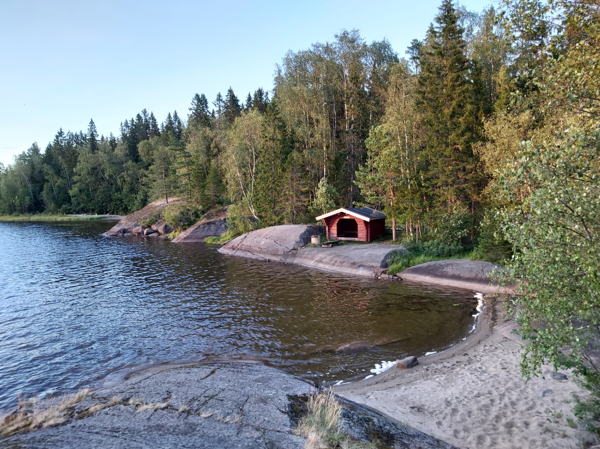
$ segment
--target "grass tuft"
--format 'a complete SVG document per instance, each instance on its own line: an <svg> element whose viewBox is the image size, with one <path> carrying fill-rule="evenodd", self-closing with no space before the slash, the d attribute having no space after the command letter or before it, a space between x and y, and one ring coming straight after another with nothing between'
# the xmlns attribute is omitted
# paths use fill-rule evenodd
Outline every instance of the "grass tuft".
<svg viewBox="0 0 600 449"><path fill-rule="evenodd" d="M219 237L215 236L211 236L206 238L203 243L214 244L224 244L228 242L234 238L229 232L226 232L226 233Z"/></svg>
<svg viewBox="0 0 600 449"><path fill-rule="evenodd" d="M39 403L37 399L33 399L26 401L19 400L19 404L15 412L8 414L0 415L0 436L9 436L16 433L54 426L64 423L70 416L72 412L72 407L89 395L89 389L87 388L75 394L64 396L44 403L50 405L46 407L41 407L35 408L34 406Z"/></svg>
<svg viewBox="0 0 600 449"><path fill-rule="evenodd" d="M153 403L143 404L139 406L136 410L136 413L140 413L146 410L161 410L167 407L168 405L168 400L167 402Z"/></svg>
<svg viewBox="0 0 600 449"><path fill-rule="evenodd" d="M308 399L307 406L307 414L302 417L295 432L297 434L306 438L305 449L312 449L341 448L350 449L373 449L377 446L373 444L367 444L354 440L340 431L339 420L342 407L331 391L328 391L313 395Z"/></svg>

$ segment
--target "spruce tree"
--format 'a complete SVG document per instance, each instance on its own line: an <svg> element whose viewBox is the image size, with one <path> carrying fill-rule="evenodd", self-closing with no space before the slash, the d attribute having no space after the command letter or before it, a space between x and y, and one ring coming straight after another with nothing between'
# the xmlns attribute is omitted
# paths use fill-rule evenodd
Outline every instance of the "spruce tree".
<svg viewBox="0 0 600 449"><path fill-rule="evenodd" d="M153 112L150 113L149 122L149 133L150 137L156 137L160 136L160 130L156 119L153 113Z"/></svg>
<svg viewBox="0 0 600 449"><path fill-rule="evenodd" d="M417 105L421 112L426 149L424 153L429 166L426 172L428 185L438 207L442 210L455 210L456 206L467 207L473 216L480 196L485 182L479 166L479 161L473 150L473 145L481 140L482 117L481 104L481 81L476 79L478 72L466 56L466 43L463 38L463 30L459 25L456 10L451 0L444 0L435 21L436 25L430 25L425 45L420 58L421 68L417 89Z"/></svg>
<svg viewBox="0 0 600 449"><path fill-rule="evenodd" d="M198 127L199 126L210 127L211 123L210 118L210 112L208 106L208 102L206 96L203 94L195 94L190 108L189 121L190 126Z"/></svg>
<svg viewBox="0 0 600 449"><path fill-rule="evenodd" d="M227 92L224 102L223 109L223 113L225 121L232 125L236 118L240 116L242 108L241 107L239 101L231 87L230 87Z"/></svg>
<svg viewBox="0 0 600 449"><path fill-rule="evenodd" d="M269 98L268 93L264 92L263 88L259 88L253 93L252 106L260 112L264 114L266 111L270 101Z"/></svg>
<svg viewBox="0 0 600 449"><path fill-rule="evenodd" d="M95 123L94 122L92 118L89 123L87 135L88 149L93 153L97 151L98 149L98 134Z"/></svg>
<svg viewBox="0 0 600 449"><path fill-rule="evenodd" d="M177 111L174 111L173 117L174 133L175 137L179 140L181 140L183 135L184 127L183 123L179 117L177 113Z"/></svg>
<svg viewBox="0 0 600 449"><path fill-rule="evenodd" d="M244 112L248 112L253 106L252 97L250 93L248 93L245 104L244 105Z"/></svg>

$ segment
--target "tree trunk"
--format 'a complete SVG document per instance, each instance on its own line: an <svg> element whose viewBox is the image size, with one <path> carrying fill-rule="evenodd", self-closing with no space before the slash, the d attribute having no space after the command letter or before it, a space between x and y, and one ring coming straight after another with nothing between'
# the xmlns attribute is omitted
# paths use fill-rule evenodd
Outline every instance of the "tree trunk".
<svg viewBox="0 0 600 449"><path fill-rule="evenodd" d="M392 232L393 240L394 242L397 238L396 231L396 218L394 217L392 217Z"/></svg>

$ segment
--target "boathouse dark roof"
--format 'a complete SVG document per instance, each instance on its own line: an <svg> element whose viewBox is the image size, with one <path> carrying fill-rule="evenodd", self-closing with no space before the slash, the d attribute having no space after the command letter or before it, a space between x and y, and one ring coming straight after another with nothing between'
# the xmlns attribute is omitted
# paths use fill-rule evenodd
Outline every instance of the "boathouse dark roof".
<svg viewBox="0 0 600 449"><path fill-rule="evenodd" d="M372 220L383 219L387 218L385 214L379 211L366 207L353 207L351 208L341 208L317 217L316 216L316 220L319 221L331 216L336 215L340 213L345 213L368 222Z"/></svg>

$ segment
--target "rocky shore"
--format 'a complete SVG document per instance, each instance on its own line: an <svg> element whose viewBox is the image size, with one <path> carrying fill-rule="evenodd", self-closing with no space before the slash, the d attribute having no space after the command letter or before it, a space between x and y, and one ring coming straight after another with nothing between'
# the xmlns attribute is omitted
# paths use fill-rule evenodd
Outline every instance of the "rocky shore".
<svg viewBox="0 0 600 449"><path fill-rule="evenodd" d="M276 369L259 363L237 362L208 362L180 365L160 365L132 373L122 382L100 388L70 403L65 421L26 433L20 433L0 440L0 448L144 448L148 447L211 448L304 448L307 440L294 430L305 410L306 397L316 392L311 384ZM378 447L397 448L450 449L452 446L389 418L367 407L343 399L339 422L341 431L356 440L367 443L378 442ZM47 400L32 406L40 409L57 407L56 400Z"/></svg>
<svg viewBox="0 0 600 449"><path fill-rule="evenodd" d="M173 231L172 227L161 217L163 210L170 206L183 203L177 198L172 198L168 203L163 199L158 200L151 203L142 209L124 217L114 226L103 234L106 236L111 237L132 237L155 238L167 238ZM227 221L227 211L226 209L218 211L210 211L199 221L181 233L172 240L175 243L203 242L206 237L213 236L220 236L227 232L226 219ZM152 217L154 219L152 224L147 224Z"/></svg>
<svg viewBox="0 0 600 449"><path fill-rule="evenodd" d="M320 227L308 225L285 225L261 229L240 236L221 247L219 251L223 254L242 257L280 262L344 274L440 285L445 286L462 288L484 293L495 293L499 291L498 285L491 280L489 276L493 271L503 269L497 265L487 262L458 259L425 263L405 270L397 276L389 276L385 274L390 258L395 252L404 250L402 246L378 243L362 244L349 244L326 248L310 246L311 236L320 233Z"/></svg>
<svg viewBox="0 0 600 449"><path fill-rule="evenodd" d="M130 237L134 236L155 238L160 237L164 238L173 231L163 218L148 226L143 226L144 221L152 217L158 216L166 207L181 203L179 199L175 198L167 203L164 199L157 200L149 204L142 209L124 217L114 226L103 234L110 237Z"/></svg>

